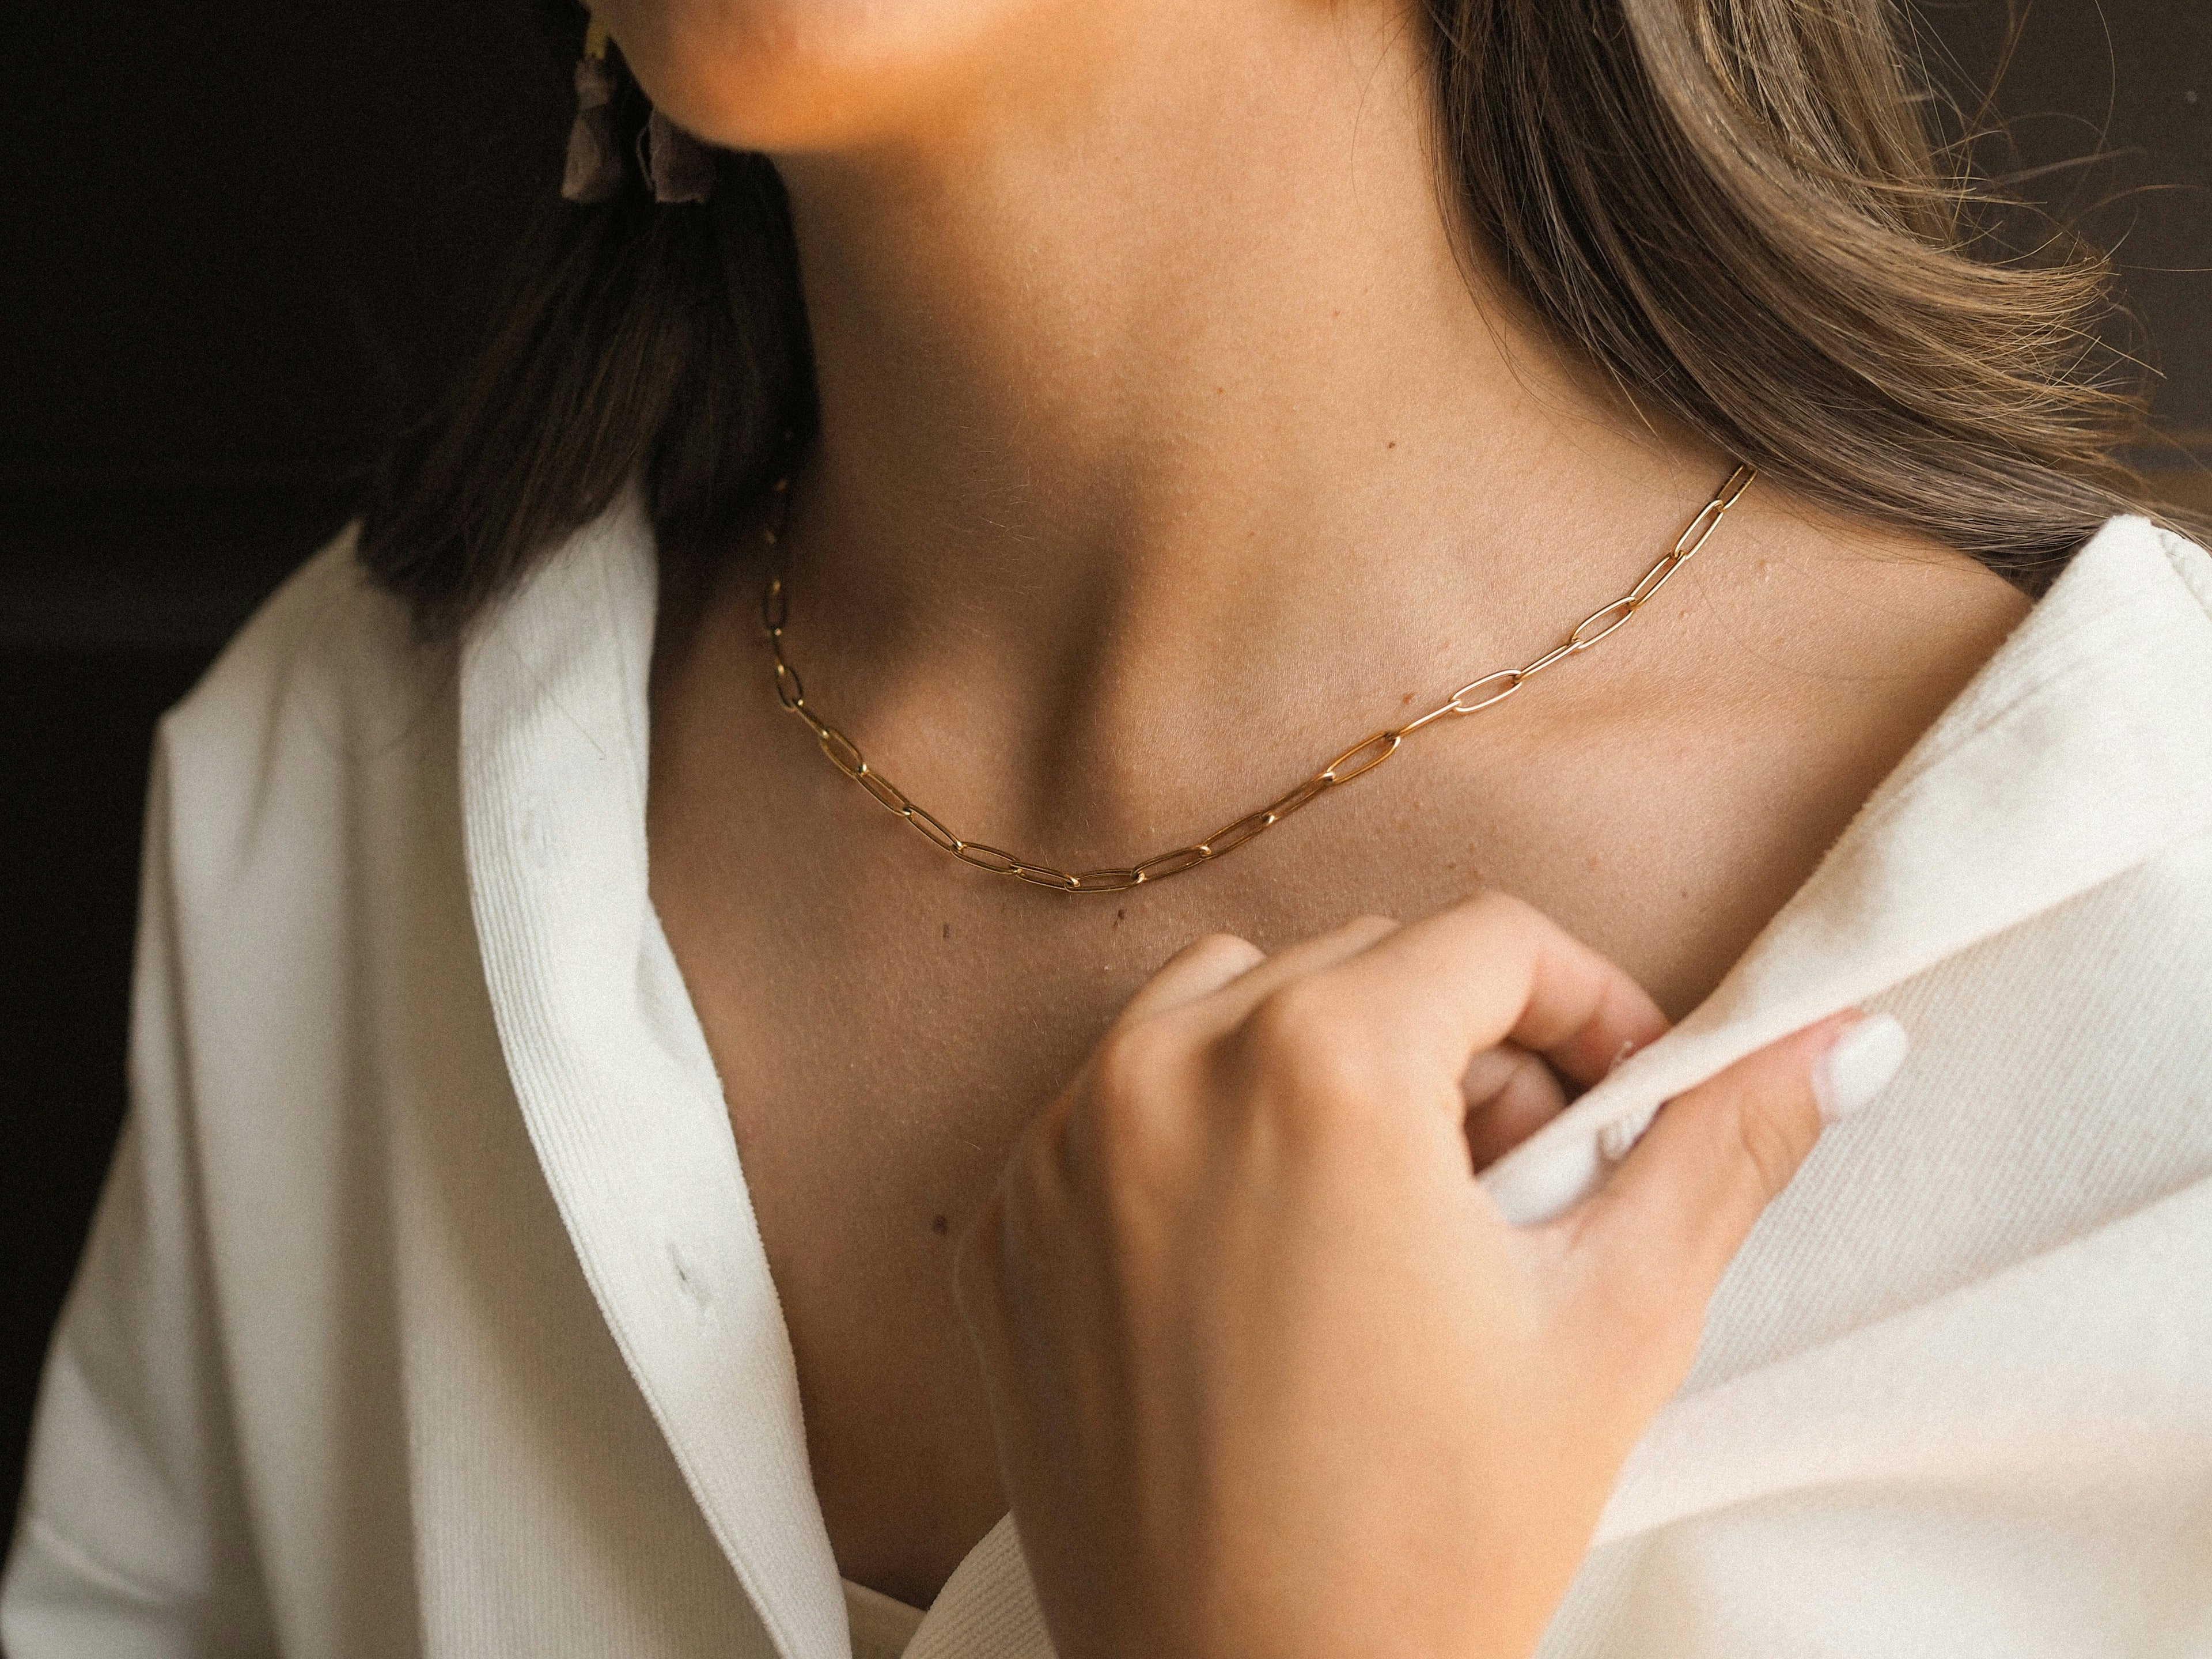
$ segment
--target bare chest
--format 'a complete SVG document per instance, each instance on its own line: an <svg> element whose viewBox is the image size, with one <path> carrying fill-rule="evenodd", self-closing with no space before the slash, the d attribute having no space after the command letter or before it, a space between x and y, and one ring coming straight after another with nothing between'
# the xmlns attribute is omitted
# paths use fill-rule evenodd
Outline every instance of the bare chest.
<svg viewBox="0 0 2212 1659"><path fill-rule="evenodd" d="M1677 1019L1699 1001L1807 877L1859 806L2019 618L2022 602L1990 578L1927 564L1863 567L1855 606L1813 583L1794 601L1759 587L1741 611L1685 609L1656 672L1616 652L1610 679L1570 682L1506 720L1447 729L1217 864L1124 895L1066 896L959 866L865 799L767 695L750 635L733 625L656 665L650 820L653 893L713 1052L795 1355L813 1476L835 1552L846 1576L921 1606L1004 1510L984 1402L951 1290L953 1249L1022 1128L1070 1079L1124 1002L1176 949L1209 931L1232 931L1271 951L1361 913L1417 917L1486 885L1515 892L1623 966ZM1176 817L1218 823L1250 801L1187 801ZM1673 665L1699 654L1735 673L1685 678Z"/></svg>
<svg viewBox="0 0 2212 1659"><path fill-rule="evenodd" d="M951 1292L951 1252L1023 1127L1071 1077L1127 997L1177 948L1208 931L1231 930L1272 951L1362 912L1417 916L1488 884L1525 896L1629 968L1676 1017L1696 1002L1803 878L1893 757L1874 744L1858 764L1827 753L1796 769L1725 744L1659 746L1625 731L1486 767L1453 766L1443 752L1397 765L1215 866L1127 895L1062 896L981 874L945 859L830 771L795 730L786 769L747 804L674 787L688 763L657 755L653 888L724 1082L732 1122L797 1359L813 1478L846 1576L921 1605L1003 1510L982 1396Z"/></svg>

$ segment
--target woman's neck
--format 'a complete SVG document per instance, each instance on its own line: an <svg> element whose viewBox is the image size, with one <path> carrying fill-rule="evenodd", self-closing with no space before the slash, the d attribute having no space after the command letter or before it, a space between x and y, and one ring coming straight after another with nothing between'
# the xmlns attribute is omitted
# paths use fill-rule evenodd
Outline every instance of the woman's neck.
<svg viewBox="0 0 2212 1659"><path fill-rule="evenodd" d="M1100 759L1205 706L1223 716L1338 732L1409 690L1449 690L1456 668L1534 648L1641 568L1725 470L1718 457L1639 427L1504 304L1476 262L1459 258L1438 202L1426 54L1413 27L1384 27L1382 8L1300 3L1190 9L1176 37L1103 31L1080 84L994 88L957 122L826 155L779 157L791 191L817 364L823 430L794 515L797 656L836 665L843 713L865 698L889 723L939 703L951 689L994 749ZM1538 534L1566 520L1620 528L1621 545Z"/></svg>

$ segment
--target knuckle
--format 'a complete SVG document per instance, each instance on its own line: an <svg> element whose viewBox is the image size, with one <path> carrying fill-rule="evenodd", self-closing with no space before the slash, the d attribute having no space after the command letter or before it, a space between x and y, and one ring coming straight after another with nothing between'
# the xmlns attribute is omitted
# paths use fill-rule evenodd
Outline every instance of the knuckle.
<svg viewBox="0 0 2212 1659"><path fill-rule="evenodd" d="M1250 1067L1273 1109L1295 1113L1302 1118L1337 1117L1372 1094L1377 1057L1362 1038L1357 1015L1324 975L1315 975L1272 992L1255 1010L1244 1030Z"/></svg>
<svg viewBox="0 0 2212 1659"><path fill-rule="evenodd" d="M1101 1101L1115 1102L1147 1094L1171 1073L1174 1050L1179 1046L1176 1032L1164 1022L1158 1019L1139 1019L1115 1028L1102 1041L1094 1056L1091 1092Z"/></svg>
<svg viewBox="0 0 2212 1659"><path fill-rule="evenodd" d="M1335 1052L1346 1023L1342 1002L1322 975L1301 979L1271 991L1254 1009L1244 1029L1260 1061L1270 1069L1286 1066L1304 1072L1317 1059Z"/></svg>
<svg viewBox="0 0 2212 1659"><path fill-rule="evenodd" d="M1161 1021L1140 1022L1114 1034L1100 1048L1085 1104L1085 1140L1097 1149L1100 1175L1110 1182L1158 1166L1174 1146L1182 1045L1177 1034Z"/></svg>

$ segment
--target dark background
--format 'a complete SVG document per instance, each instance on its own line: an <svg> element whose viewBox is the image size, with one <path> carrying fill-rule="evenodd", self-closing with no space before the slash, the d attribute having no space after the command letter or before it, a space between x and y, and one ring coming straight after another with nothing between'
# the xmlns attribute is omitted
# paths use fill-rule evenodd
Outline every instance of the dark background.
<svg viewBox="0 0 2212 1659"><path fill-rule="evenodd" d="M11 1510L35 1376L123 1106L123 1033L140 809L149 730L263 594L349 517L379 449L468 354L532 205L556 187L569 70L539 41L528 0L384 0L349 5L229 0L166 8L76 0L17 11L0 76L0 940L5 940L0 1122L0 1500ZM2212 507L2206 474L2188 471L2191 450L2212 459L2212 5L2195 0L2051 0L2031 15L1996 101L2010 137L1986 150L1994 166L2034 169L2102 155L2024 183L2121 252L2132 351L2160 370L2154 410L2179 447L2145 455L2158 494ZM2005 0L1936 0L1925 15L1963 84L1987 88L2005 31Z"/></svg>

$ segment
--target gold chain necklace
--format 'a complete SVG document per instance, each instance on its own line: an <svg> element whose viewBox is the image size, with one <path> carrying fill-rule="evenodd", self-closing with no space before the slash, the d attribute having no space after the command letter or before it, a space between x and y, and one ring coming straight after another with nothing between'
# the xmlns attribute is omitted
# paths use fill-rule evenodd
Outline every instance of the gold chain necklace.
<svg viewBox="0 0 2212 1659"><path fill-rule="evenodd" d="M1655 597L1672 574L1698 552L1757 475L1754 466L1740 465L1716 495L1701 508L1674 544L1628 592L1587 616L1559 645L1520 667L1498 671L1466 684L1428 712L1402 725L1376 731L1341 752L1321 770L1268 805L1232 821L1197 843L1169 851L1127 867L1070 872L1030 862L997 847L960 838L867 763L854 743L811 709L782 646L788 605L779 537L789 511L788 480L775 482L776 511L764 532L772 568L762 599L763 618L774 653L774 684L781 706L808 726L829 761L884 807L905 821L937 848L981 871L1066 892L1118 892L1188 871L1235 849L1330 791L1368 774L1396 752L1404 739L1446 717L1473 714L1503 702L1537 674L1605 639Z"/></svg>

